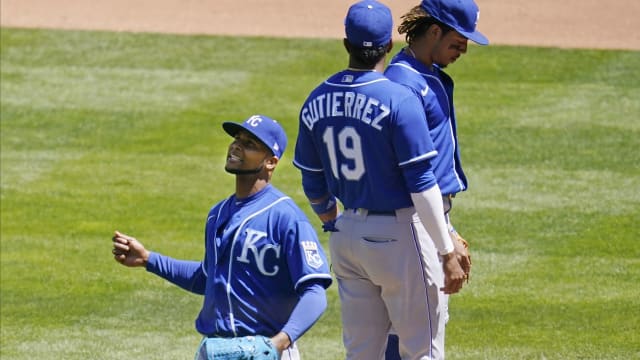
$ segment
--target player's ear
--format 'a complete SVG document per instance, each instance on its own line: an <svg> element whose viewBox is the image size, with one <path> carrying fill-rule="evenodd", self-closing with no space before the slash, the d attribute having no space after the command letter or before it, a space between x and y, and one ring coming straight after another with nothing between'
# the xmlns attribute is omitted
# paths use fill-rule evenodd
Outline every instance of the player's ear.
<svg viewBox="0 0 640 360"><path fill-rule="evenodd" d="M279 161L279 159L277 156L273 155L272 156L268 156L265 160L265 167L269 170L274 170L277 165Z"/></svg>
<svg viewBox="0 0 640 360"><path fill-rule="evenodd" d="M351 45L348 41L347 38L344 38L343 41L343 45L346 50L350 55L351 52Z"/></svg>
<svg viewBox="0 0 640 360"><path fill-rule="evenodd" d="M433 25L430 25L427 31L428 35L437 38L442 34L442 29L439 25L435 24L431 24Z"/></svg>

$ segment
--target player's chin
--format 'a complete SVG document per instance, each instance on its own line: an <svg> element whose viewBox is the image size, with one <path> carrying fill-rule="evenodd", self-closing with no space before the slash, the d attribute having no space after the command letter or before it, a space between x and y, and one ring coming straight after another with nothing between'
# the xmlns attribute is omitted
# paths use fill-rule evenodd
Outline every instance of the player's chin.
<svg viewBox="0 0 640 360"><path fill-rule="evenodd" d="M450 62L446 62L442 61L443 62L436 62L436 63L440 69L445 69Z"/></svg>
<svg viewBox="0 0 640 360"><path fill-rule="evenodd" d="M237 166L230 165L228 162L225 166L225 170L226 172L234 174L242 170Z"/></svg>

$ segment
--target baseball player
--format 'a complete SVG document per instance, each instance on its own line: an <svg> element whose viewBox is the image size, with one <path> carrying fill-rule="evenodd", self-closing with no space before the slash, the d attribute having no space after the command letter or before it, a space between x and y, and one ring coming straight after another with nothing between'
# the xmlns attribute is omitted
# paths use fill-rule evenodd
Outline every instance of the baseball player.
<svg viewBox="0 0 640 360"><path fill-rule="evenodd" d="M406 37L407 45L391 61L385 72L387 78L410 87L422 102L426 116L431 138L438 153L433 162L433 170L442 194L445 215L452 238L459 241L454 241L456 252L467 276L471 267L471 263L464 239L459 236L450 221L449 217L453 199L458 192L465 191L467 187L467 179L461 166L457 135L457 127L453 101L453 81L442 69L454 62L467 51L467 43L469 39L481 45L488 45L488 39L476 29L479 13L478 7L473 0L425 0L403 15L398 31ZM387 360L401 359L396 338L390 337L386 356ZM442 293L444 303L448 303L448 296ZM445 312L445 323L449 313Z"/></svg>
<svg viewBox="0 0 640 360"><path fill-rule="evenodd" d="M433 174L431 162L437 153L429 136L424 110L418 98L406 87L392 82L382 75L387 54L391 49L392 16L388 7L377 1L365 0L351 5L346 16L344 45L349 55L348 68L333 75L312 91L301 108L294 163L301 171L303 189L314 211L323 222L325 230L331 231L330 240L332 267L339 284L344 342L347 359L367 360L383 358L391 325L397 330L404 359L436 359L444 349L436 348L444 327L439 319L443 313L439 292L456 293L463 285L464 272L455 256L453 243L447 232L440 190ZM336 198L342 203L344 209L340 217Z"/></svg>
<svg viewBox="0 0 640 360"><path fill-rule="evenodd" d="M235 193L215 205L208 213L205 229L205 252L203 261L178 260L148 250L135 238L116 231L113 237L113 252L115 260L128 267L143 266L149 271L188 291L204 296L204 303L195 323L196 330L204 336L196 355L196 359L300 359L295 343L319 318L327 306L325 290L332 282L325 255L311 223L292 200L270 184L272 175L284 152L287 142L286 134L278 123L266 116L254 115L242 123L224 122L223 129L234 138L228 149L225 170L236 177ZM248 342L247 353L258 349L262 355L239 353L230 358L224 354L233 352Z"/></svg>

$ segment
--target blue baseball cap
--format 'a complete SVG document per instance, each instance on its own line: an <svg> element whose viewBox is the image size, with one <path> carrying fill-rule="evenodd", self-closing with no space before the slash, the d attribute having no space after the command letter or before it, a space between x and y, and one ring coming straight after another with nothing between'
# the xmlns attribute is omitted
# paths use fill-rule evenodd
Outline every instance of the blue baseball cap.
<svg viewBox="0 0 640 360"><path fill-rule="evenodd" d="M391 11L386 5L374 0L364 0L353 4L349 9L345 21L345 31L347 40L353 45L362 48L377 48L387 44L391 41L393 24L393 20Z"/></svg>
<svg viewBox="0 0 640 360"><path fill-rule="evenodd" d="M230 122L225 122L222 124L223 128L229 135L234 136L241 130L245 130L254 135L271 150L274 155L280 159L286 148L287 142L287 137L285 131L277 121L266 116L262 115L253 115L243 122L242 123Z"/></svg>
<svg viewBox="0 0 640 360"><path fill-rule="evenodd" d="M477 23L480 15L479 8L473 0L423 0L421 6L425 11L438 20L454 29L462 35L480 45L488 45L489 41L483 34L476 30Z"/></svg>

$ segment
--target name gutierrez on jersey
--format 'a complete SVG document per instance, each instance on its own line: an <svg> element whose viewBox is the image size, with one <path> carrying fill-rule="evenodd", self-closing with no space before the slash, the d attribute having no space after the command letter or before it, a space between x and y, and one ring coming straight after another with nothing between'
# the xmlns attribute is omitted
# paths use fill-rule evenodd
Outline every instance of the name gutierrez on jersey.
<svg viewBox="0 0 640 360"><path fill-rule="evenodd" d="M301 119L310 131L316 122L322 119L330 117L343 117L352 118L363 122L378 130L383 129L378 123L391 112L388 107L375 98L366 96L366 95L348 91L344 92L340 91L320 94L307 102L301 111Z"/></svg>

